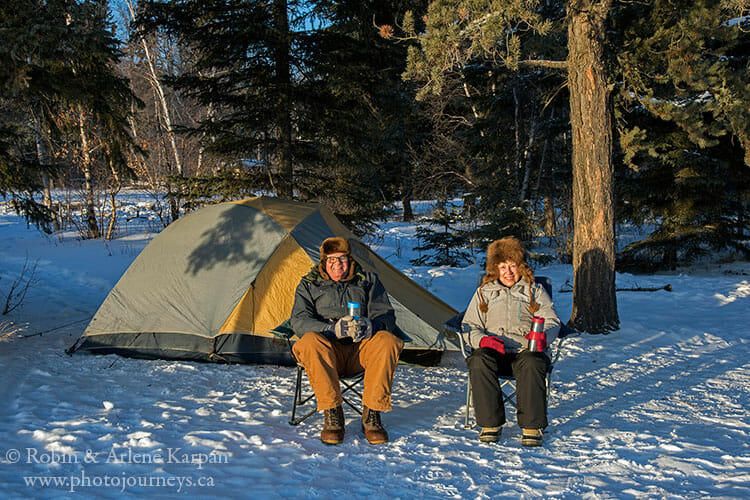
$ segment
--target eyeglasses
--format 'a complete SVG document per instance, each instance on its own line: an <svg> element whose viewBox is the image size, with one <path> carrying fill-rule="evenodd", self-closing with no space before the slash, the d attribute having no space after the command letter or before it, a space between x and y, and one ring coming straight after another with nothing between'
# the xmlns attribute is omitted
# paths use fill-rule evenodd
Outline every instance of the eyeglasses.
<svg viewBox="0 0 750 500"><path fill-rule="evenodd" d="M333 265L337 262L341 264L347 263L350 257L346 256L341 256L339 257L327 257L326 260L327 264Z"/></svg>

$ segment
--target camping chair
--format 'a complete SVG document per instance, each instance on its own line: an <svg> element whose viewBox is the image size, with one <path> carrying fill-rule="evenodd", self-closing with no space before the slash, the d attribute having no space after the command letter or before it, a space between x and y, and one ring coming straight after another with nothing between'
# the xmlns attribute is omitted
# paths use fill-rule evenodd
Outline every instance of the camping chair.
<svg viewBox="0 0 750 500"><path fill-rule="evenodd" d="M303 378L304 368L301 364L297 363L296 367L295 386L290 419L288 424L296 426L317 412L317 408L314 406L306 411L302 416L297 417L297 411L309 402L314 399L314 393L303 394ZM362 415L362 410L359 405L346 396L350 392L358 396L361 402L362 395L358 387L363 382L364 376L364 371L347 377L340 377L339 380L342 387L342 392L343 402L353 409L360 415ZM281 324L269 332L288 341L291 353L291 337L295 334L291 328L289 318ZM312 401L313 405L316 403Z"/></svg>
<svg viewBox="0 0 750 500"><path fill-rule="evenodd" d="M451 334L457 336L460 347L460 351L464 359L468 358L472 351L471 347L467 345L462 334L462 322L465 312L465 310L450 319L444 324L444 328ZM561 348L562 339L574 331L568 327L562 324L557 339L551 343L556 346L555 352L548 367L545 379L546 391L546 396L549 400L551 389L551 378L555 363L559 357ZM500 375L498 377L503 399L503 403L507 403L516 408L516 383L515 379L512 375L508 376ZM474 427L468 424L472 405L472 390L470 380L467 376L466 399L466 404L464 428L469 429ZM548 277L536 276L535 281L541 284L552 298L552 288L551 281Z"/></svg>

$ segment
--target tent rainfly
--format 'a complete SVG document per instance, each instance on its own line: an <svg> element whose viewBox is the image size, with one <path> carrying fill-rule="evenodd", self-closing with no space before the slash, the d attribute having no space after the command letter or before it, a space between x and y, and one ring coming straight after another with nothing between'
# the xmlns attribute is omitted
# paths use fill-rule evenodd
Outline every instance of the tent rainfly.
<svg viewBox="0 0 750 500"><path fill-rule="evenodd" d="M365 270L376 272L385 286L395 311L398 333L406 342L403 360L436 359L445 349L456 350L456 345L444 338L442 325L457 312L402 274L360 241L337 220L330 210L319 204L287 201L268 196L208 206L189 214L170 225L154 238L134 261L111 291L76 344L69 352L112 353L133 357L244 363L294 364L289 345L298 338L286 339L270 332L289 319L295 290L300 279L320 259L319 248L325 237L338 236L350 239L354 257Z"/></svg>

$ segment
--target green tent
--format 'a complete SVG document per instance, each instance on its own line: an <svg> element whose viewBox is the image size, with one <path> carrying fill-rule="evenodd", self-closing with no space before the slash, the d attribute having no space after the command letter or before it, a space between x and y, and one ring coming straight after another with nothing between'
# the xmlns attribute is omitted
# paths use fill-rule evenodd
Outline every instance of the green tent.
<svg viewBox="0 0 750 500"><path fill-rule="evenodd" d="M294 364L289 347L296 337L283 337L281 325L290 317L295 289L300 279L319 259L319 246L326 237L341 236L350 240L354 257L365 270L376 272L385 286L395 311L398 333L406 342L403 359L415 361L437 359L442 351L457 348L442 334L442 325L457 312L409 279L368 248L343 226L327 208L318 204L287 201L269 197L256 198L208 206L179 219L157 235L134 261L111 291L71 352L112 353L137 357L251 363Z"/></svg>

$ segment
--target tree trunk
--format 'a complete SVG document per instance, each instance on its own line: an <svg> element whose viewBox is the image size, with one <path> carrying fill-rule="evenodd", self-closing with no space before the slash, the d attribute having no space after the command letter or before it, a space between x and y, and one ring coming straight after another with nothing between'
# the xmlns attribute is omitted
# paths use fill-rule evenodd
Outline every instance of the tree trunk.
<svg viewBox="0 0 750 500"><path fill-rule="evenodd" d="M577 329L592 333L606 333L619 327L615 288L615 267L612 137L610 102L604 55L607 18L613 0L570 0L568 7L568 84L570 96L572 147L574 232L573 266L574 274L573 306L570 323Z"/></svg>
<svg viewBox="0 0 750 500"><path fill-rule="evenodd" d="M555 209L554 202L551 196L545 194L544 199L544 213L543 218L544 224L544 230L545 236L550 237L555 237L557 234Z"/></svg>
<svg viewBox="0 0 750 500"><path fill-rule="evenodd" d="M82 164L85 182L85 197L86 219L89 237L98 239L101 235L97 221L95 210L95 199L91 171L91 158L88 143L88 139L85 127L85 115L82 109L79 108L79 130L81 141L82 158L83 166Z"/></svg>
<svg viewBox="0 0 750 500"><path fill-rule="evenodd" d="M277 122L278 144L277 153L278 169L281 180L278 187L278 195L283 198L292 199L294 194L294 188L293 167L291 150L292 146L293 126L291 118L291 95L290 44L287 0L274 0L275 17L276 17L275 27L277 31L277 42L274 48L274 58L275 62L277 87L279 92L279 106L277 112Z"/></svg>
<svg viewBox="0 0 750 500"><path fill-rule="evenodd" d="M163 87L157 75L149 47L145 38L140 37L141 44L144 52L144 57L149 69L148 79L159 101L162 113L162 117L169 144L171 150L176 171L181 176L183 176L183 168L179 151L176 141L176 135L173 129L171 118L171 114L167 103ZM135 21L134 7L132 1L126 0L127 6L133 21Z"/></svg>
<svg viewBox="0 0 750 500"><path fill-rule="evenodd" d="M34 130L36 145L37 159L42 169L41 173L43 189L43 203L49 211L50 216L52 220L52 227L55 232L60 230L59 218L54 206L51 193L52 187L52 180L50 179L46 170L48 156L45 139L42 133L41 114L35 115L32 109L32 126ZM44 232L49 232L48 228L44 227Z"/></svg>
<svg viewBox="0 0 750 500"><path fill-rule="evenodd" d="M535 114L531 116L530 120L527 144L522 154L524 165L524 174L520 192L520 201L525 201L529 199L529 184L531 169L532 149L534 145L538 117Z"/></svg>
<svg viewBox="0 0 750 500"><path fill-rule="evenodd" d="M109 155L109 163L111 172L113 176L113 183L110 187L110 192L109 192L111 208L112 212L109 221L105 237L106 240L112 240L114 233L117 218L116 197L120 190L121 190L122 184L121 180L113 161L111 155Z"/></svg>
<svg viewBox="0 0 750 500"><path fill-rule="evenodd" d="M402 197L402 202L403 222L411 222L414 218L413 210L411 203L411 194L405 191Z"/></svg>

